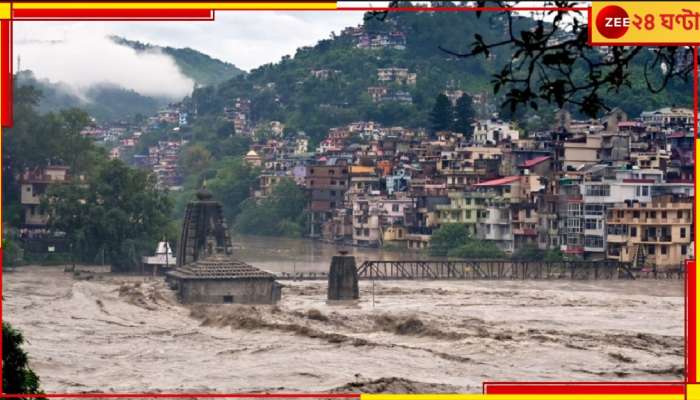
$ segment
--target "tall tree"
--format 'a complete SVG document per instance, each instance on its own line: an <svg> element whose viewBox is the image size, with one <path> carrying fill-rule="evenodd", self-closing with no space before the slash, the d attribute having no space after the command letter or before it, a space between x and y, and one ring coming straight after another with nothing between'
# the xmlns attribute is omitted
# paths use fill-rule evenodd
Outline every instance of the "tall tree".
<svg viewBox="0 0 700 400"><path fill-rule="evenodd" d="M139 265L139 256L151 252L160 238L167 233L171 202L166 193L157 188L155 177L143 171L130 168L117 159L103 164L95 175L89 178L87 182L75 182L65 185L58 185L50 189L42 200L42 209L48 212L50 216L49 224L52 228L66 233L78 255L85 261L91 261L103 255L112 266L119 270L126 270Z"/></svg>
<svg viewBox="0 0 700 400"><path fill-rule="evenodd" d="M453 109L450 101L445 94L441 93L436 98L434 106L429 116L430 128L432 133L440 131L448 130L452 127L453 121Z"/></svg>
<svg viewBox="0 0 700 400"><path fill-rule="evenodd" d="M472 104L472 98L465 92L457 101L454 109L455 119L453 126L453 130L456 132L463 133L466 137L470 138L473 132L473 125L475 113Z"/></svg>
<svg viewBox="0 0 700 400"><path fill-rule="evenodd" d="M222 202L224 216L229 222L233 222L241 210L243 203L251 194L251 187L257 182L258 170L247 163L241 157L237 158L227 158L221 161L217 166L216 177L207 183L214 196Z"/></svg>
<svg viewBox="0 0 700 400"><path fill-rule="evenodd" d="M44 393L40 389L40 380L28 365L28 357L25 351L21 347L24 342L23 334L15 329L8 322L3 322L2 327L3 332L2 367L2 376L3 380L2 387L4 393L13 394L40 394Z"/></svg>

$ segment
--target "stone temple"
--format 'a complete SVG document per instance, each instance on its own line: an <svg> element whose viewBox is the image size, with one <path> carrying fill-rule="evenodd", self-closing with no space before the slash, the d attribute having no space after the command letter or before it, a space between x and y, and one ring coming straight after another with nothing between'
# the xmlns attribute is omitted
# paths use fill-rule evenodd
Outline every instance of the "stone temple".
<svg viewBox="0 0 700 400"><path fill-rule="evenodd" d="M172 288L178 292L179 299L184 303L231 303L254 304L274 304L281 298L281 285L276 282L273 275L233 258L233 247L227 226L223 219L221 202L215 201L207 190L204 188L197 193L196 199L187 205L176 256L177 264L175 270L167 272L167 280Z"/></svg>

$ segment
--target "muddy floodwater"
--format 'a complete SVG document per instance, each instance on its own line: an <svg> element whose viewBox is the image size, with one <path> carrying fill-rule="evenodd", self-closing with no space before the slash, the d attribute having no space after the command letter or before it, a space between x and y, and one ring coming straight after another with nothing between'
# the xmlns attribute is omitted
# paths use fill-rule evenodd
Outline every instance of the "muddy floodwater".
<svg viewBox="0 0 700 400"><path fill-rule="evenodd" d="M325 281L284 282L282 301L276 306L199 305L191 307L179 305L161 278L107 275L79 280L59 267L23 267L3 275L3 317L24 332L31 365L40 377L46 392L190 392L297 391L480 392L482 381L669 381L682 379L684 361L683 282L676 280L591 281L409 281L360 282L360 300L355 304L327 305ZM309 271L326 269L333 249L321 247L312 264L305 264L293 246L319 246L301 241L279 242L280 251L254 251L253 242L237 241L239 258L266 269L284 271L292 263ZM355 249L357 257L376 258L375 250Z"/></svg>

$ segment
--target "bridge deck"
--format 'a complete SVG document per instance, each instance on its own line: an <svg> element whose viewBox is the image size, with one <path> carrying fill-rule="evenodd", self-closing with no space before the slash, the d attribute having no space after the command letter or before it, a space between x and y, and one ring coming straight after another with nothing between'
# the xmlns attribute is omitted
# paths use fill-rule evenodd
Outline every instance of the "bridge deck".
<svg viewBox="0 0 700 400"><path fill-rule="evenodd" d="M615 261L522 262L507 260L471 260L449 261L416 260L414 261L365 261L358 268L358 279L393 280L550 280L559 279L582 280L609 280L646 278L679 279L683 278L682 268L659 271L634 271L626 264ZM293 274L283 273L278 275L278 279L311 280L320 280L327 279L327 273L299 273Z"/></svg>

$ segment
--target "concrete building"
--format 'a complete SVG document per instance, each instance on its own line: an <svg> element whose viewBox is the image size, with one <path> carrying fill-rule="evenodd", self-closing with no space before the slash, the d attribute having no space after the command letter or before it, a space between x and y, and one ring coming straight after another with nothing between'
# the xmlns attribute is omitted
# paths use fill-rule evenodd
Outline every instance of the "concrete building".
<svg viewBox="0 0 700 400"><path fill-rule="evenodd" d="M502 141L517 141L519 138L519 131L513 128L511 124L506 122L490 120L481 120L474 123L474 131L473 136L474 142L480 145L495 145Z"/></svg>
<svg viewBox="0 0 700 400"><path fill-rule="evenodd" d="M306 187L310 192L311 202L310 206L311 232L312 237L320 235L321 231L321 227L324 222L332 218L334 209L339 208L344 204L345 193L348 188L349 182L349 167L345 160L332 159L327 161L326 165L313 165L307 166L306 183Z"/></svg>
<svg viewBox="0 0 700 400"><path fill-rule="evenodd" d="M610 208L607 214L607 239L608 243L607 258L631 263L636 266L641 267L673 268L680 267L690 256L693 239L693 209L692 198L681 199L670 196L657 197L648 202L630 201L620 203Z"/></svg>
<svg viewBox="0 0 700 400"><path fill-rule="evenodd" d="M49 215L40 211L40 205L42 196L46 191L50 185L60 183L66 182L68 178L68 167L60 166L48 166L44 168L32 171L26 171L20 176L21 196L21 201L24 218L24 228L29 229L45 229L49 219Z"/></svg>

